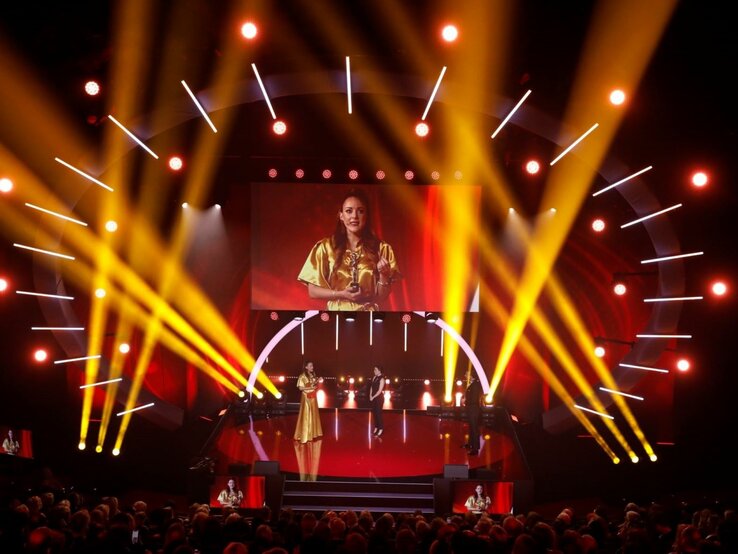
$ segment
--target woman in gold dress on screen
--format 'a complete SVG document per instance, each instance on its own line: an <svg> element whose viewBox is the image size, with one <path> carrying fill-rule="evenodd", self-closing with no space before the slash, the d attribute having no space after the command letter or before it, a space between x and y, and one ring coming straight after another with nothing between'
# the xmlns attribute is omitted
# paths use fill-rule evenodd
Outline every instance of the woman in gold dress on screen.
<svg viewBox="0 0 738 554"><path fill-rule="evenodd" d="M390 295L393 282L401 277L393 249L389 244L379 239L372 230L368 197L362 190L352 189L345 195L338 213L336 227L332 235L317 242L309 254L298 277L308 288L308 293L311 298L326 300L328 310L359 311L377 310L380 303Z"/></svg>
<svg viewBox="0 0 738 554"><path fill-rule="evenodd" d="M294 435L294 440L304 443L322 437L322 431L316 394L317 387L320 380L315 374L314 369L314 365L312 361L307 361L304 366L304 370L300 375L297 382L297 386L301 393L299 412Z"/></svg>

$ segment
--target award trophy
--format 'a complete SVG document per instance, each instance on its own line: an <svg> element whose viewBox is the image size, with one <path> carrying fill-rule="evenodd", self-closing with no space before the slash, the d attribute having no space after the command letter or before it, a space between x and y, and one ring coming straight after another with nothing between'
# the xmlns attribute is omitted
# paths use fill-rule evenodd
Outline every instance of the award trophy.
<svg viewBox="0 0 738 554"><path fill-rule="evenodd" d="M350 263L352 278L350 285L352 292L356 292L359 290L358 275L358 264L360 256L359 252L350 252L349 255L350 259Z"/></svg>

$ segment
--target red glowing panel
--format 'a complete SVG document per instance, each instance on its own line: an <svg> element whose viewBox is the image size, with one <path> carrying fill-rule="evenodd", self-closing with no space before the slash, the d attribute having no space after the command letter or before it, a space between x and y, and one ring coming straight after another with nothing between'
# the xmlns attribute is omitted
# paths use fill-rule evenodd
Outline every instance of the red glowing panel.
<svg viewBox="0 0 738 554"><path fill-rule="evenodd" d="M600 232L604 231L604 230L606 226L604 220L598 218L598 219L593 220L592 225L591 223L592 230L599 233Z"/></svg>
<svg viewBox="0 0 738 554"><path fill-rule="evenodd" d="M168 163L169 168L173 170L174 171L178 171L182 169L184 164L182 158L181 158L177 156L173 156L169 158Z"/></svg>
<svg viewBox="0 0 738 554"><path fill-rule="evenodd" d="M285 134L287 130L287 126L285 122L280 120L276 120L278 121L275 121L272 128L274 133L279 136L281 136Z"/></svg>
<svg viewBox="0 0 738 554"><path fill-rule="evenodd" d="M526 163L525 168L526 172L532 175L537 174L540 170L540 163L535 160L531 160Z"/></svg>
<svg viewBox="0 0 738 554"><path fill-rule="evenodd" d="M693 174L691 178L692 185L696 187L701 188L707 185L709 181L709 177L706 173L702 171L698 171Z"/></svg>
<svg viewBox="0 0 738 554"><path fill-rule="evenodd" d="M415 132L418 137L426 137L429 133L429 128L428 124L424 122L421 122L417 124L415 128Z"/></svg>
<svg viewBox="0 0 738 554"><path fill-rule="evenodd" d="M728 288L725 282L721 281L716 281L711 284L710 289L713 295L718 296L723 296L727 294Z"/></svg>
<svg viewBox="0 0 738 554"><path fill-rule="evenodd" d="M441 36L444 41L450 43L456 41L458 37L459 33L458 29L455 25L451 24L447 24L442 28L441 32Z"/></svg>
<svg viewBox="0 0 738 554"><path fill-rule="evenodd" d="M84 86L85 93L91 96L95 96L99 94L101 89L99 84L95 81L91 80L86 82Z"/></svg>
<svg viewBox="0 0 738 554"><path fill-rule="evenodd" d="M241 27L241 32L242 36L248 40L252 40L256 37L258 33L258 29L256 25L250 21L246 21Z"/></svg>

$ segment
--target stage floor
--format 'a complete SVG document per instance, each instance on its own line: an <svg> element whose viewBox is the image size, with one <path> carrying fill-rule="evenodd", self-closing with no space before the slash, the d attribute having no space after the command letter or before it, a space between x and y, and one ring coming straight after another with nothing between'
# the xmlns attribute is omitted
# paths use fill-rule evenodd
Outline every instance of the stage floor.
<svg viewBox="0 0 738 554"><path fill-rule="evenodd" d="M461 420L441 418L424 412L401 410L384 412L384 434L379 438L371 436L373 428L370 411L357 409L343 410L335 408L321 410L323 438L304 444L293 441L293 436L297 415L291 414L263 419L250 419L240 425L234 420L226 424L216 439L212 455L217 461L216 472L226 475L233 464L252 465L257 460L278 461L282 472L294 474L302 480L346 478L405 478L441 475L446 464L468 464L470 470L488 468L495 479L510 481L529 478L528 468L512 428L503 424L482 427L481 448L478 456L470 456L461 446L467 442L467 424Z"/></svg>

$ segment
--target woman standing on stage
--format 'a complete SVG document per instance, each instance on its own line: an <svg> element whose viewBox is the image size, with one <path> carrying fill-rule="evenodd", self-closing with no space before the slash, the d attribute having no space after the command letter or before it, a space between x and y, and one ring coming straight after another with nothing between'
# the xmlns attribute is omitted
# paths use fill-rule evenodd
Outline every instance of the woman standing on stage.
<svg viewBox="0 0 738 554"><path fill-rule="evenodd" d="M465 506L470 512L479 513L487 511L491 504L491 499L484 491L484 487L480 484L475 487L475 492L465 501Z"/></svg>
<svg viewBox="0 0 738 554"><path fill-rule="evenodd" d="M306 361L302 372L297 381L297 386L301 393L300 407L294 436L294 440L305 443L319 437L322 437L322 431L316 394L317 387L320 380L315 374L314 369L314 365L312 361Z"/></svg>
<svg viewBox="0 0 738 554"><path fill-rule="evenodd" d="M374 368L374 374L370 386L370 399L372 415L374 422L374 429L373 434L378 437L382 435L383 431L383 424L382 411L384 400L383 390L385 382L381 367L376 365Z"/></svg>

